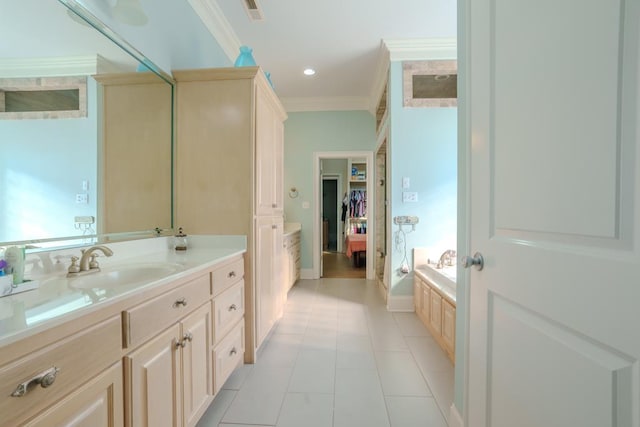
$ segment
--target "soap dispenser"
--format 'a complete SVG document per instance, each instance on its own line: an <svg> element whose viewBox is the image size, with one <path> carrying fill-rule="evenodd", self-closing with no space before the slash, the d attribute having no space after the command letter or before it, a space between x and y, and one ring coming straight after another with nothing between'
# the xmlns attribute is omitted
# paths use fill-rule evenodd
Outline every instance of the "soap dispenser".
<svg viewBox="0 0 640 427"><path fill-rule="evenodd" d="M188 243L187 239L187 235L183 233L183 229L180 227L177 234L174 237L174 249L177 251L183 251L187 250Z"/></svg>

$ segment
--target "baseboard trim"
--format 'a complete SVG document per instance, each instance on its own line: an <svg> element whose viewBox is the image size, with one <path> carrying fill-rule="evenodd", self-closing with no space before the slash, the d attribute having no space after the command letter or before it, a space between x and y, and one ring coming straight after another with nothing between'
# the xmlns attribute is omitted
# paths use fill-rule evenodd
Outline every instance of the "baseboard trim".
<svg viewBox="0 0 640 427"><path fill-rule="evenodd" d="M464 423L462 417L459 413L454 403L450 406L450 410L448 422L449 427L464 427Z"/></svg>
<svg viewBox="0 0 640 427"><path fill-rule="evenodd" d="M314 279L313 269L301 269L300 272L300 279Z"/></svg>
<svg viewBox="0 0 640 427"><path fill-rule="evenodd" d="M389 295L387 302L387 309L392 312L415 312L414 304L414 300L413 296L397 296Z"/></svg>

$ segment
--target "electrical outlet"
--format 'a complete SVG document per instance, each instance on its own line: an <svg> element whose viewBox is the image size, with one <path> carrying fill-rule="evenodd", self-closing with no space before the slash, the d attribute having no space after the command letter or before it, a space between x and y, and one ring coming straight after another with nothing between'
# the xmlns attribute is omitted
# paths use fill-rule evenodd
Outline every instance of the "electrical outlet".
<svg viewBox="0 0 640 427"><path fill-rule="evenodd" d="M416 192L404 192L402 193L403 201L404 203L411 202L418 202L418 193Z"/></svg>
<svg viewBox="0 0 640 427"><path fill-rule="evenodd" d="M88 194L84 193L80 193L76 194L76 204L88 204Z"/></svg>

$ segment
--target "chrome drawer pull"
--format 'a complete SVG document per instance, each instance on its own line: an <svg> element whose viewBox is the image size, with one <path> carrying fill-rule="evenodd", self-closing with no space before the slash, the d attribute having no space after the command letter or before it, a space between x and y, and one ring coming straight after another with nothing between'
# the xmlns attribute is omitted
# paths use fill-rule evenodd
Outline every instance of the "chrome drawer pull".
<svg viewBox="0 0 640 427"><path fill-rule="evenodd" d="M39 374L29 380L22 383L18 385L11 395L13 397L21 397L27 394L29 390L32 385L40 384L41 388L46 388L52 385L55 381L59 369L54 366Z"/></svg>
<svg viewBox="0 0 640 427"><path fill-rule="evenodd" d="M182 306L186 306L187 304L185 297L180 299L174 302L173 307L176 308L177 308L182 305Z"/></svg>
<svg viewBox="0 0 640 427"><path fill-rule="evenodd" d="M237 351L235 347L233 347L229 354L229 356L233 356L233 355L237 354Z"/></svg>
<svg viewBox="0 0 640 427"><path fill-rule="evenodd" d="M235 304L231 304L233 305L229 306L228 310L229 312L237 310L237 306Z"/></svg>
<svg viewBox="0 0 640 427"><path fill-rule="evenodd" d="M232 278L236 276L236 275L235 271L232 271L228 273L228 278Z"/></svg>

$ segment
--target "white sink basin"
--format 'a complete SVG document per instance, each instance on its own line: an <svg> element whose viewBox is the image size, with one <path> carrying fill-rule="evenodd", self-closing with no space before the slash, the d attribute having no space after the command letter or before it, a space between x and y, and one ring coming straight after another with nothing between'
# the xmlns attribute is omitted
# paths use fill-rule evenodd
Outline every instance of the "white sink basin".
<svg viewBox="0 0 640 427"><path fill-rule="evenodd" d="M99 272L85 275L70 279L69 286L79 289L102 288L110 288L144 282L157 280L181 270L182 266L175 264L152 263L134 264L108 267Z"/></svg>

